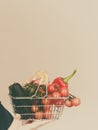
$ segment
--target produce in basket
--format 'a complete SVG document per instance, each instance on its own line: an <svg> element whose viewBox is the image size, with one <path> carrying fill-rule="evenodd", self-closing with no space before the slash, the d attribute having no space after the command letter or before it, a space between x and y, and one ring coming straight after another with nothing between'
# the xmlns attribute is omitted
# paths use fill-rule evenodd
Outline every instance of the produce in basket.
<svg viewBox="0 0 98 130"><path fill-rule="evenodd" d="M36 94L35 93L38 88L38 84L36 84L36 83L32 81L33 82L27 83L23 86L23 88L28 94L28 96L32 96Z"/></svg>
<svg viewBox="0 0 98 130"><path fill-rule="evenodd" d="M42 85L42 84L47 86L49 82L49 77L47 73L48 72L42 71L37 71L33 77L32 79L31 82L32 80L35 81L40 85Z"/></svg>
<svg viewBox="0 0 98 130"><path fill-rule="evenodd" d="M62 77L58 77L53 80L53 83L55 83L59 85L61 87L69 88L68 87L68 81L73 77L76 72L76 70L74 70L73 73L64 78Z"/></svg>
<svg viewBox="0 0 98 130"><path fill-rule="evenodd" d="M47 86L42 84L43 85L39 85L38 89L35 94L36 97L45 97L47 94Z"/></svg>
<svg viewBox="0 0 98 130"><path fill-rule="evenodd" d="M20 107L23 106L28 106L32 101L33 100L29 100L25 99L27 100L21 99L21 97L27 97L28 95L28 94L22 86L18 83L13 83L13 84L9 86L9 94L12 100L12 102L14 110L15 113L19 113L19 114L23 112L24 113L28 113L29 108L27 107ZM26 119L28 116L27 114ZM21 117L24 118L24 116Z"/></svg>
<svg viewBox="0 0 98 130"><path fill-rule="evenodd" d="M31 80L24 84L26 85L23 85L23 88L28 92L29 96L35 97L33 96L42 97L43 97L47 95L47 86L49 83L49 78L47 73L43 71L40 71L36 72L36 74L31 78L33 79L29 79Z"/></svg>
<svg viewBox="0 0 98 130"><path fill-rule="evenodd" d="M13 109L14 107L14 112L17 113L21 114L22 119L38 119L36 120L45 119L59 119L59 118L63 111L64 106L70 107L75 106L79 106L81 102L79 98L73 95L69 92L69 86L68 82L73 76L76 72L76 70L74 70L72 74L71 74L65 78L59 77L55 78L51 83L49 80L48 74L43 71L39 71L34 75L32 79L31 79L23 85L18 84L20 83L15 83L9 86L9 93L11 97L12 101Z"/></svg>
<svg viewBox="0 0 98 130"><path fill-rule="evenodd" d="M10 85L9 88L9 94L14 97L24 97L28 96L27 90L26 92L25 89L18 83L14 83Z"/></svg>

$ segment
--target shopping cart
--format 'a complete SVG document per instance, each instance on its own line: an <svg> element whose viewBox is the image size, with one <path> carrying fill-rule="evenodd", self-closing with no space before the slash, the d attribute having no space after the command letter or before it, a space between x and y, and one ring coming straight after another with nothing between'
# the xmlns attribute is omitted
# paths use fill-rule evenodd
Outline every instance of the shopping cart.
<svg viewBox="0 0 98 130"><path fill-rule="evenodd" d="M45 119L52 120L58 120L61 116L63 112L65 104L64 106L64 103L66 98L65 97L63 98L64 97L55 98L49 97L51 98L45 97L14 97L10 96L11 102L13 108L13 112L16 114L17 113L21 115L21 119L24 120L30 119L31 120L47 120ZM47 103L48 100L51 103ZM45 100L46 102L46 103L44 102Z"/></svg>

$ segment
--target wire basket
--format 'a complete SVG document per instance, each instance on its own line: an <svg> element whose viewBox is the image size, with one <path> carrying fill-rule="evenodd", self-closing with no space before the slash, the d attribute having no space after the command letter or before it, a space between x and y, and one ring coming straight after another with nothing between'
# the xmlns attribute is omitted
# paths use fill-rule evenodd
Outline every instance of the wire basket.
<svg viewBox="0 0 98 130"><path fill-rule="evenodd" d="M17 113L21 115L21 119L24 120L30 119L33 120L46 120L46 119L50 120L48 119L52 120L56 120L60 118L63 112L65 104L64 106L64 104L65 98L61 97L57 98L48 98L38 97L40 98L36 97L14 97L10 96L11 101L13 108L13 110L15 114Z"/></svg>

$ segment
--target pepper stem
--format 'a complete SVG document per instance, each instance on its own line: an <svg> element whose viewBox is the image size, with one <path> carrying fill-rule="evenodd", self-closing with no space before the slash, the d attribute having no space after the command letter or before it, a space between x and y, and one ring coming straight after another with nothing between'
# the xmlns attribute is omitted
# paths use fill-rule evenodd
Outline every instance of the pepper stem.
<svg viewBox="0 0 98 130"><path fill-rule="evenodd" d="M73 73L68 76L64 78L63 79L64 82L67 83L68 83L69 80L73 77L76 72L76 70L74 70Z"/></svg>

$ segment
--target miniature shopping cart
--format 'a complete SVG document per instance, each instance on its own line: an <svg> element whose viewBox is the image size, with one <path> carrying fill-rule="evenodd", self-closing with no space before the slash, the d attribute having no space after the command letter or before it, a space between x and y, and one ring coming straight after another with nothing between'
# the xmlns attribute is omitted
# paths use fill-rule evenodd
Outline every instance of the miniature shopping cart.
<svg viewBox="0 0 98 130"><path fill-rule="evenodd" d="M63 112L64 108L64 104L65 98L61 97L57 98L53 98L41 97L14 97L10 96L11 101L14 113L16 114L17 113L21 115L21 119L24 120L30 119L33 120L46 120L44 119L56 120L60 118ZM51 103L47 103L47 101L51 101Z"/></svg>

